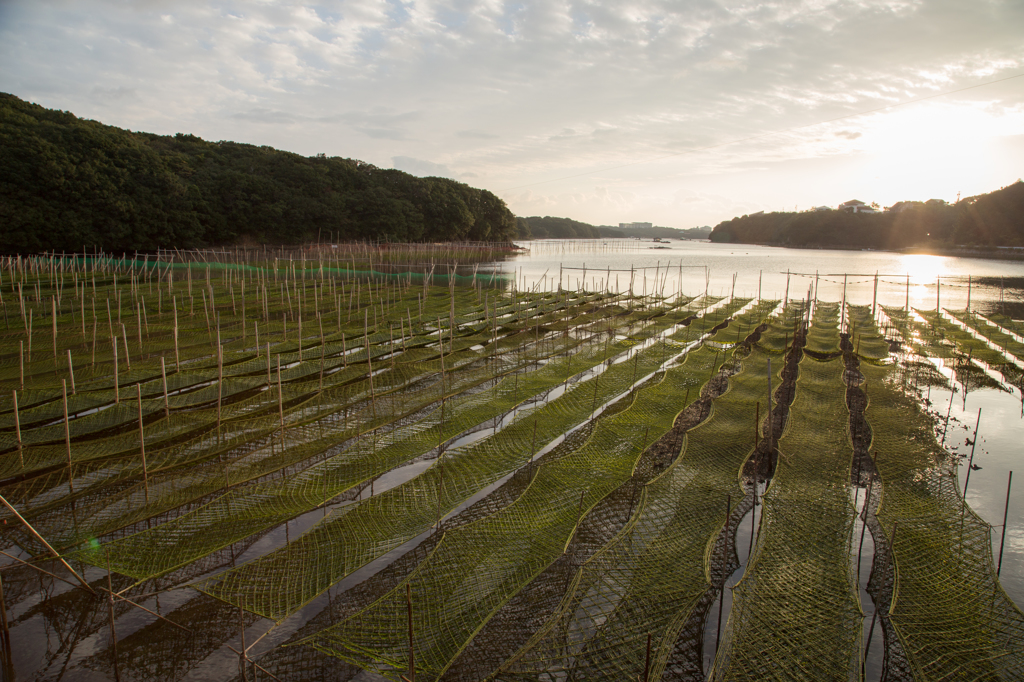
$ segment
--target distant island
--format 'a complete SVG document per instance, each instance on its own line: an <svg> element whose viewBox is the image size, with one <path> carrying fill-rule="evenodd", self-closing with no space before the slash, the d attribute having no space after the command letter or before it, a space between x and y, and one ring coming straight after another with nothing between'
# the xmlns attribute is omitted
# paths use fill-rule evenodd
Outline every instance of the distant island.
<svg viewBox="0 0 1024 682"><path fill-rule="evenodd" d="M682 239L707 239L713 230L710 226L683 229L634 223L630 224L622 224L618 227L601 225L597 226L566 218L546 216L535 216L531 217L516 217L518 239L588 239L611 238Z"/></svg>
<svg viewBox="0 0 1024 682"><path fill-rule="evenodd" d="M963 199L952 205L940 200L899 202L883 210L854 199L834 209L820 207L802 212L777 212L746 215L717 224L710 236L711 242L757 244L818 248L848 248L896 250L919 250L937 253L961 253L974 250L998 250L1014 252L1024 246L1024 182L1019 181L992 192Z"/></svg>
<svg viewBox="0 0 1024 682"><path fill-rule="evenodd" d="M168 136L125 130L26 102L13 95L0 94L0 254L102 249L110 252L151 250L161 247L193 248L250 242L280 244L360 240L392 242L443 241L509 242L518 235L515 217L497 195L442 177L419 178L395 169L382 169L358 160L320 155L309 157L265 147L225 141L209 142L187 133Z"/></svg>

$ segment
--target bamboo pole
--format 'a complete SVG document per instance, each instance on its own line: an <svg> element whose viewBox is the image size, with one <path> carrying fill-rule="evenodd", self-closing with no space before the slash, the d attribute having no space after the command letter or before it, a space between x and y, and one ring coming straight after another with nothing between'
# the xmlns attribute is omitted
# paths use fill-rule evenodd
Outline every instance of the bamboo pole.
<svg viewBox="0 0 1024 682"><path fill-rule="evenodd" d="M120 682L117 648L117 638L115 626L115 617L112 585L109 556L109 549L105 549L107 572L108 594L108 608L111 637L111 644L115 681Z"/></svg>
<svg viewBox="0 0 1024 682"><path fill-rule="evenodd" d="M69 424L67 401L67 394L66 381L62 380L63 390L62 389L63 403L63 415L67 460L69 472L69 491L74 494L73 481L73 475L71 451Z"/></svg>
<svg viewBox="0 0 1024 682"><path fill-rule="evenodd" d="M997 572L997 578L1000 574L1004 548L1007 532L1008 509L1012 483L1012 470L1009 474L1007 487L1006 500L1004 508L1004 515L999 553L998 557ZM0 598L2 598L2 592L0 592Z"/></svg>
<svg viewBox="0 0 1024 682"><path fill-rule="evenodd" d="M164 407L165 417L169 417L169 404L167 380L166 373L165 360L163 356L161 356L161 369L162 383L164 402Z"/></svg>
<svg viewBox="0 0 1024 682"><path fill-rule="evenodd" d="M114 380L115 404L119 404L119 379L118 362L117 337L111 337L112 341L114 366Z"/></svg>
<svg viewBox="0 0 1024 682"><path fill-rule="evenodd" d="M171 298L174 312L174 320L173 335L175 354L176 371L180 372L180 363L178 331L179 330L178 321L178 314L176 300L176 296Z"/></svg>
<svg viewBox="0 0 1024 682"><path fill-rule="evenodd" d="M17 444L19 453L19 460L21 468L24 469L23 448L17 398L17 391L12 391L13 407Z"/></svg>
<svg viewBox="0 0 1024 682"><path fill-rule="evenodd" d="M145 450L144 433L143 410L141 387L141 383L137 383L137 390L138 414L138 423L140 442L140 453L142 460L144 480L145 497L148 505L149 500L148 477L148 470Z"/></svg>
<svg viewBox="0 0 1024 682"><path fill-rule="evenodd" d="M72 395L76 395L76 387L74 375L73 365L72 358L71 349L68 349L67 352L68 363L68 367L69 375L71 383Z"/></svg>
<svg viewBox="0 0 1024 682"><path fill-rule="evenodd" d="M78 580L82 587L91 593L96 594L91 587L68 563L21 515L1 494L0 501L25 527L34 538L35 538Z"/></svg>
<svg viewBox="0 0 1024 682"><path fill-rule="evenodd" d="M51 298L51 310L52 330L53 352L53 357L56 364L57 357L57 321L56 300L55 296Z"/></svg>
<svg viewBox="0 0 1024 682"><path fill-rule="evenodd" d="M280 353L277 357L277 376L278 392L279 414L282 439L282 444L284 443L285 423L283 413L283 394L282 389L281 368Z"/></svg>

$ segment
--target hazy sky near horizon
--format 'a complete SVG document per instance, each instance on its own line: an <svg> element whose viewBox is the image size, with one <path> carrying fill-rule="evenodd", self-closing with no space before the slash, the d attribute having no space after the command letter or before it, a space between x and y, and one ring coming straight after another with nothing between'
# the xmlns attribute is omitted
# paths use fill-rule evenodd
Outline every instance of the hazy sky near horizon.
<svg viewBox="0 0 1024 682"><path fill-rule="evenodd" d="M990 191L1024 177L1024 76L1024 19L1024 0L899 0L657 1L349 0L322 2L148 0L0 1L0 89L36 103L128 129L267 145L301 154L351 157L421 175L444 175L498 193L517 215L557 215L602 225L643 220L678 228L715 223L743 213L833 205L854 198L886 205L905 199L955 198Z"/></svg>

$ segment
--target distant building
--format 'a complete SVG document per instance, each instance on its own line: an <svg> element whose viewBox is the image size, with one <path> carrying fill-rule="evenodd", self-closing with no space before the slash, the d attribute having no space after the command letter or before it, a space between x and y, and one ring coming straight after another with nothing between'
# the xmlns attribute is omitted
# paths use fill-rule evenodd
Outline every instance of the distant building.
<svg viewBox="0 0 1024 682"><path fill-rule="evenodd" d="M810 208L810 211L814 212L829 211L834 210L829 206L818 206Z"/></svg>
<svg viewBox="0 0 1024 682"><path fill-rule="evenodd" d="M619 229L650 229L653 227L653 223L649 222L632 222L630 223L619 223Z"/></svg>
<svg viewBox="0 0 1024 682"><path fill-rule="evenodd" d="M838 210L850 213L865 213L869 214L874 213L879 213L878 210L863 202L858 200L852 200L838 205Z"/></svg>

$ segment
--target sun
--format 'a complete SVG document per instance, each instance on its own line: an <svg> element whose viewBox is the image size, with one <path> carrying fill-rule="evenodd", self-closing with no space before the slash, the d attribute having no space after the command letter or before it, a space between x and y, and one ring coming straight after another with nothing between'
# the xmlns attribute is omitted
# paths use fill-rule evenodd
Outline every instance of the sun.
<svg viewBox="0 0 1024 682"><path fill-rule="evenodd" d="M998 153L998 138L1010 135L1019 135L1024 128L1024 113L1014 110L997 109L984 103L947 103L929 102L877 114L866 120L856 141L858 149L872 158L868 171L876 180L877 186L887 195L878 197L888 205L903 200L926 200L934 197L955 202L957 192L974 188L978 178L987 177Z"/></svg>

